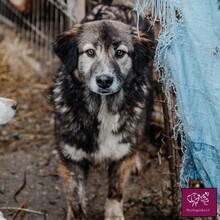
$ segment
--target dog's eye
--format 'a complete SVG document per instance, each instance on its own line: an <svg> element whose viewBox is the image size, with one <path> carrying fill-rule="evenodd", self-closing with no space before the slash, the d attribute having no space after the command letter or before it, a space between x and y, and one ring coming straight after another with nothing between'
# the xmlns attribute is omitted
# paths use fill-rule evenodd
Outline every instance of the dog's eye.
<svg viewBox="0 0 220 220"><path fill-rule="evenodd" d="M93 57L95 56L95 50L91 49L89 49L86 51L84 52L88 55L86 56Z"/></svg>
<svg viewBox="0 0 220 220"><path fill-rule="evenodd" d="M121 50L117 50L115 55L116 55L117 58L121 58L127 53L125 51Z"/></svg>

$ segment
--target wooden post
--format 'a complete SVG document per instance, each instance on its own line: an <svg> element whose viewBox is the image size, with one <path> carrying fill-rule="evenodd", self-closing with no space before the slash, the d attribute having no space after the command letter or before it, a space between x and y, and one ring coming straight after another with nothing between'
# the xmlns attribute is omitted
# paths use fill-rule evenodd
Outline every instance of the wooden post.
<svg viewBox="0 0 220 220"><path fill-rule="evenodd" d="M165 94L162 92L163 105L164 121L166 140L166 152L168 160L170 176L172 195L173 211L172 209L173 218L177 219L180 215L180 196L179 175L180 175L179 170L180 161L179 154L179 150L177 141L172 138L173 134L173 126L176 122L176 118L175 113L173 110L173 106L171 107L172 109L169 109L167 103L165 102L166 98ZM175 102L175 97L171 96L173 101ZM171 94L174 91L170 91Z"/></svg>

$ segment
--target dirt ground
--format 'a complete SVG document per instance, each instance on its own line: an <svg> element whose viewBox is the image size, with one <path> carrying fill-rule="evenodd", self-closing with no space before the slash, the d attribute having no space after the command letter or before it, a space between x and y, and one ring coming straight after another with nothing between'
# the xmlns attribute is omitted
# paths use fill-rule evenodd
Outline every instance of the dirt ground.
<svg viewBox="0 0 220 220"><path fill-rule="evenodd" d="M66 202L61 181L57 174L58 155L57 155L53 132L54 123L52 109L48 100L49 87L52 79L52 74L44 70L36 72L26 64L30 62L30 52L28 48L13 31L4 29L0 31L0 96L16 99L18 103L18 108L16 116L12 123L0 127L0 209L8 220L41 220L45 219L50 220L61 220L65 219L66 213ZM127 220L159 220L172 219L171 214L171 194L168 170L168 164L163 155L159 156L158 149L156 146L144 144L143 149L144 164L142 173L138 176L132 174L125 191L124 212ZM107 174L106 169L101 167L92 169L89 176L87 184L87 212L88 220L99 220L103 219L103 207L107 190ZM19 212L19 208L27 209Z"/></svg>

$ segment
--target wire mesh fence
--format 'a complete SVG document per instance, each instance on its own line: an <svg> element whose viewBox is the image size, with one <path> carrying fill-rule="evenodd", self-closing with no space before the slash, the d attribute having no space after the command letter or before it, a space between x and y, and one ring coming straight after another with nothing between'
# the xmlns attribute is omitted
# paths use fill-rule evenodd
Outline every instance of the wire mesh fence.
<svg viewBox="0 0 220 220"><path fill-rule="evenodd" d="M53 57L53 53L51 53L51 44L56 36L66 30L72 25L76 22L77 18L74 12L75 5L77 1L59 0L25 0L21 3L24 5L19 5L13 4L13 1L1 0L0 3L0 20L5 23L11 26L22 35L25 40L33 51L35 57L41 61L50 62Z"/></svg>
<svg viewBox="0 0 220 220"><path fill-rule="evenodd" d="M109 0L22 0L18 1L14 0L0 0L0 21L12 27L24 38L28 45L33 51L35 58L47 65L50 64L54 57L52 52L51 45L57 35L67 30L74 24L80 21L85 15L87 10L89 11L98 4L110 4L113 2Z"/></svg>

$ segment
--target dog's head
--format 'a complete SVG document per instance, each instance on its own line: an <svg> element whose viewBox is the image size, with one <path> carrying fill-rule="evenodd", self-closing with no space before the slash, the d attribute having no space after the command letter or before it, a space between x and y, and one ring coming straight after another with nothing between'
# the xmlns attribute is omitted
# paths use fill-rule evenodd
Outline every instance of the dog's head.
<svg viewBox="0 0 220 220"><path fill-rule="evenodd" d="M153 42L143 33L138 34L136 30L125 24L117 21L101 20L103 21L97 21L85 23L80 25L76 25L73 29L59 36L54 44L54 50L63 63L67 72L73 74L93 92L104 95L112 94L118 92L122 87L124 82L128 82L124 79L130 79L139 72L144 70L145 67L148 66L153 57Z"/></svg>
<svg viewBox="0 0 220 220"><path fill-rule="evenodd" d="M13 100L12 99L0 98L0 124L5 124L12 120L12 119L14 116L16 111L16 107L17 103Z"/></svg>

